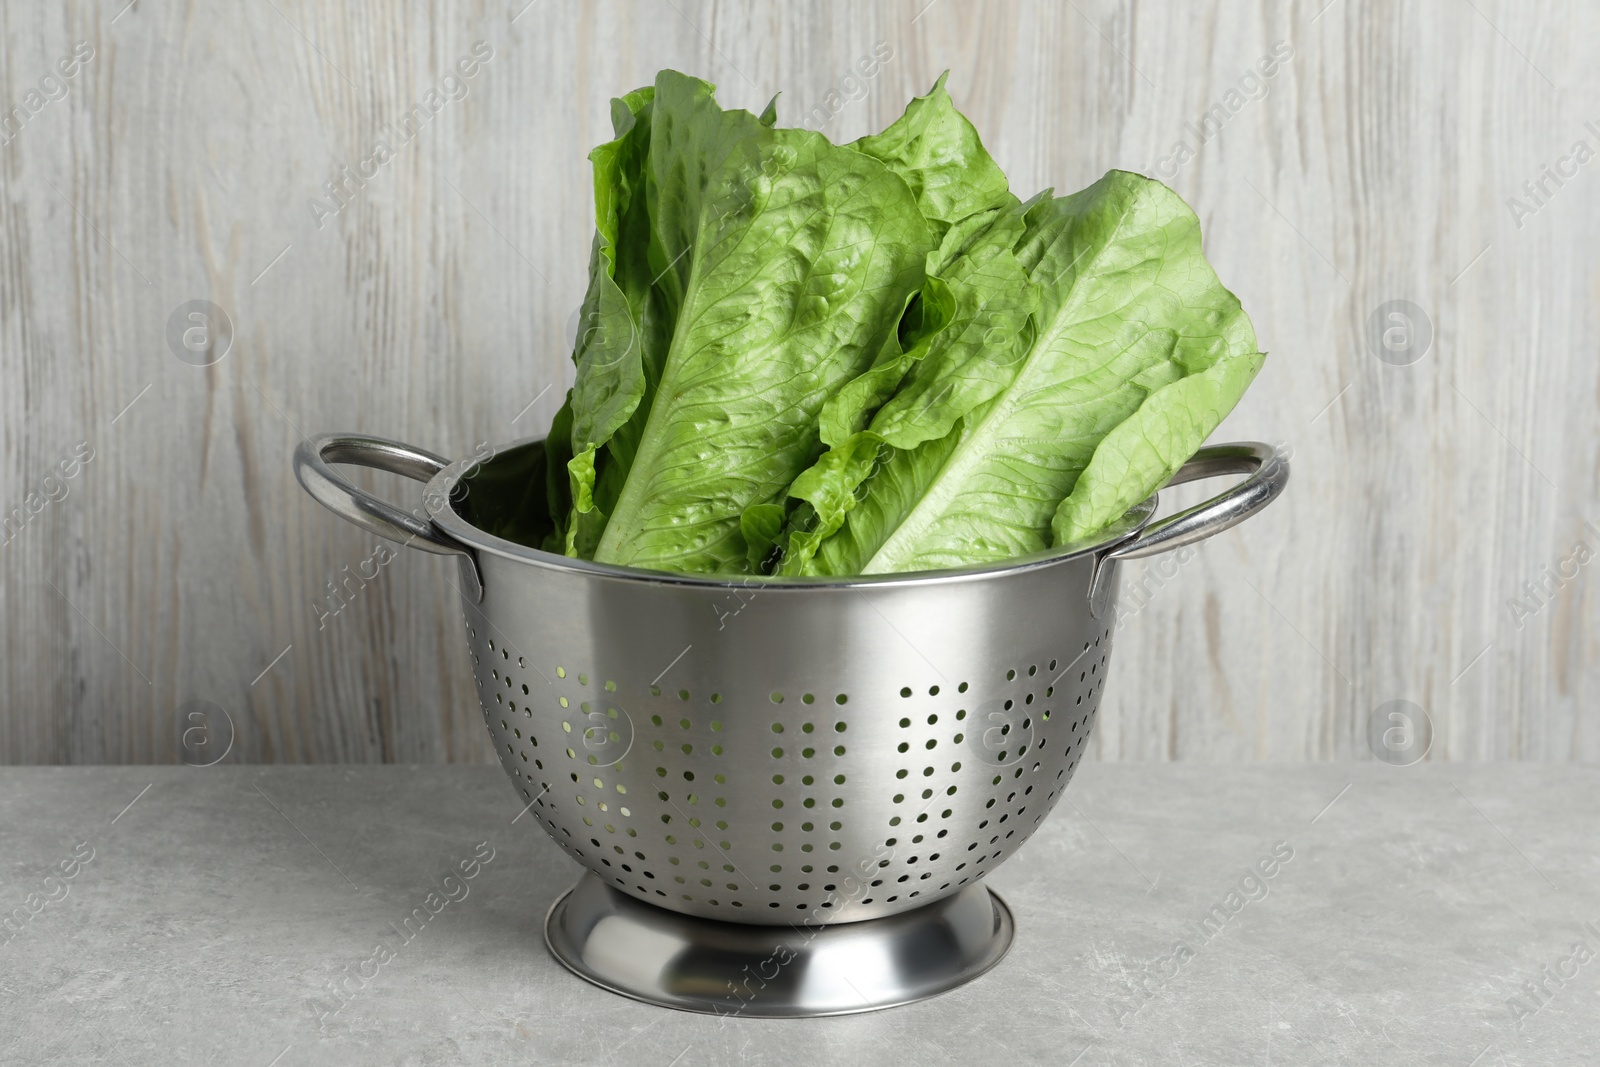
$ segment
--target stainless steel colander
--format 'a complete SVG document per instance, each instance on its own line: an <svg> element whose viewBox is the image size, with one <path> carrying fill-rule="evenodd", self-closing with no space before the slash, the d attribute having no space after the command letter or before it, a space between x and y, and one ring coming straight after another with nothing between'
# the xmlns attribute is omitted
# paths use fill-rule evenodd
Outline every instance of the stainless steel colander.
<svg viewBox="0 0 1600 1067"><path fill-rule="evenodd" d="M999 565L955 571L849 579L729 579L648 572L569 559L527 547L527 486L542 483L542 443L529 440L454 464L415 448L373 437L328 434L303 443L296 454L296 475L317 500L369 531L425 550L455 555L480 708L502 763L529 812L572 857L608 888L609 908L587 902L583 930L557 929L567 917L552 914L552 947L578 955L605 915L649 915L624 897L702 921L807 930L896 916L965 893L1021 846L1055 805L1082 757L1103 691L1111 645L1118 562L1198 541L1233 525L1270 502L1287 483L1287 464L1260 443L1211 446L1184 467L1174 482L1236 472L1250 477L1196 508L1153 524L1154 496L1094 541ZM409 515L355 488L329 466L342 461L429 479L422 509ZM624 979L585 976L638 996Z"/></svg>

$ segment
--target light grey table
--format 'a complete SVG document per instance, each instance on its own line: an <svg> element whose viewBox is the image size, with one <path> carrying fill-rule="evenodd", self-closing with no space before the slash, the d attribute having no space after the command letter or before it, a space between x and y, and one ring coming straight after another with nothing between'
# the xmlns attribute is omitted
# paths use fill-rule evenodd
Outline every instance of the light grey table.
<svg viewBox="0 0 1600 1067"><path fill-rule="evenodd" d="M1087 765L1034 839L992 877L1020 928L1010 956L978 982L918 1006L801 1023L695 1016L639 1004L589 986L555 964L541 942L543 912L579 871L520 809L498 768L17 768L0 770L0 939L0 1062L149 1064L558 1063L692 1067L712 1063L1352 1064L1540 1065L1600 1063L1600 769L1526 765L1488 767ZM464 860L476 876L444 881Z"/></svg>

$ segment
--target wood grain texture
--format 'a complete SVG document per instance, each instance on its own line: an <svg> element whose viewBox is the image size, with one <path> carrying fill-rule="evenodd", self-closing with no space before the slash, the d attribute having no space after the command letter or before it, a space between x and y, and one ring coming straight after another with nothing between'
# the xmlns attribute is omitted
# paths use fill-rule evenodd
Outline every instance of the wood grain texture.
<svg viewBox="0 0 1600 1067"><path fill-rule="evenodd" d="M1183 560L1130 566L1098 757L1227 761L1368 758L1367 719L1386 700L1409 699L1432 715L1434 759L1600 760L1600 611L1590 567L1573 562L1535 603L1524 586L1570 561L1581 538L1600 551L1600 400L1596 355L1600 161L1526 194L1579 140L1600 151L1600 71L1590 62L1600 11L1578 0L1258 3L711 3L310 3L299 0L40 4L0 1L0 107L15 107L81 39L95 55L0 148L0 510L49 499L0 548L0 762L168 762L179 758L180 706L211 700L234 721L233 761L487 761L446 561L406 553L319 628L321 593L373 551L374 539L325 513L294 484L288 455L307 433L358 428L454 455L544 429L571 375L564 336L584 283L592 221L586 151L609 134L608 100L671 66L717 81L724 104L758 109L777 90L786 123L819 113L835 140L881 128L941 72L1020 192L1080 189L1113 165L1163 176L1201 215L1209 258L1252 315L1270 357L1256 386L1216 436L1282 442L1294 450L1291 492L1266 513ZM341 164L356 165L431 88L446 102L320 229L308 205ZM234 330L227 357L204 369L178 361L165 338L175 308L201 298L225 308ZM1397 298L1415 302L1431 322L1431 348L1408 367L1380 361L1366 339L1373 310ZM458 100L442 80L479 40L494 50ZM894 57L856 91L853 66L883 40ZM1244 80L1280 41L1293 50L1272 79ZM45 480L83 441L94 455L72 478ZM380 475L362 481L399 499L415 487Z"/></svg>

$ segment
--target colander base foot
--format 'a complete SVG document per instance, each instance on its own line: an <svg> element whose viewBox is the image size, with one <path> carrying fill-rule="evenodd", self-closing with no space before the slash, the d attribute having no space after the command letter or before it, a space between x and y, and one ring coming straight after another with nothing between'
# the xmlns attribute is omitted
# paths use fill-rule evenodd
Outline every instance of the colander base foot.
<svg viewBox="0 0 1600 1067"><path fill-rule="evenodd" d="M1012 944L1015 924L1005 902L980 882L923 907L883 918L833 925L760 926L701 919L657 908L611 888L589 873L553 904L545 921L545 941L555 958L582 979L636 1000L686 1011L757 1018L810 1017L865 1012L923 1000L967 983L997 964Z"/></svg>

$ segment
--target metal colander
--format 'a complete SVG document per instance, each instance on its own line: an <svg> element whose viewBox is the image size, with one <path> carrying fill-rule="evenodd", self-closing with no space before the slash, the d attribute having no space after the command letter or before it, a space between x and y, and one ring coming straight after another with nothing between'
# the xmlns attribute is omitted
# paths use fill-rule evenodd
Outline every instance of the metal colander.
<svg viewBox="0 0 1600 1067"><path fill-rule="evenodd" d="M877 918L930 904L984 878L1022 845L1056 804L1083 755L1105 687L1118 562L1203 539L1263 507L1283 489L1288 468L1261 444L1205 448L1174 480L1247 472L1250 478L1198 507L1153 525L1154 496L1095 541L995 567L860 579L722 579L648 572L578 561L532 549L524 495L543 470L542 443L524 441L457 464L395 442L353 435L325 435L300 446L296 473L312 496L367 529L418 548L459 555L466 632L482 714L502 763L529 812L571 856L614 890L684 915L747 924L843 923ZM328 464L352 462L429 478L424 510L408 515L349 485Z"/></svg>
<svg viewBox="0 0 1600 1067"><path fill-rule="evenodd" d="M873 918L925 904L982 877L1025 841L1057 800L1081 757L1103 688L1111 629L1081 607L1092 558L976 579L754 589L609 577L563 567L537 571L484 559L485 602L467 607L467 629L483 713L501 760L533 814L574 858L616 887L665 908L703 917L751 923L789 924L811 911L842 921ZM503 565L523 587L502 580Z"/></svg>

